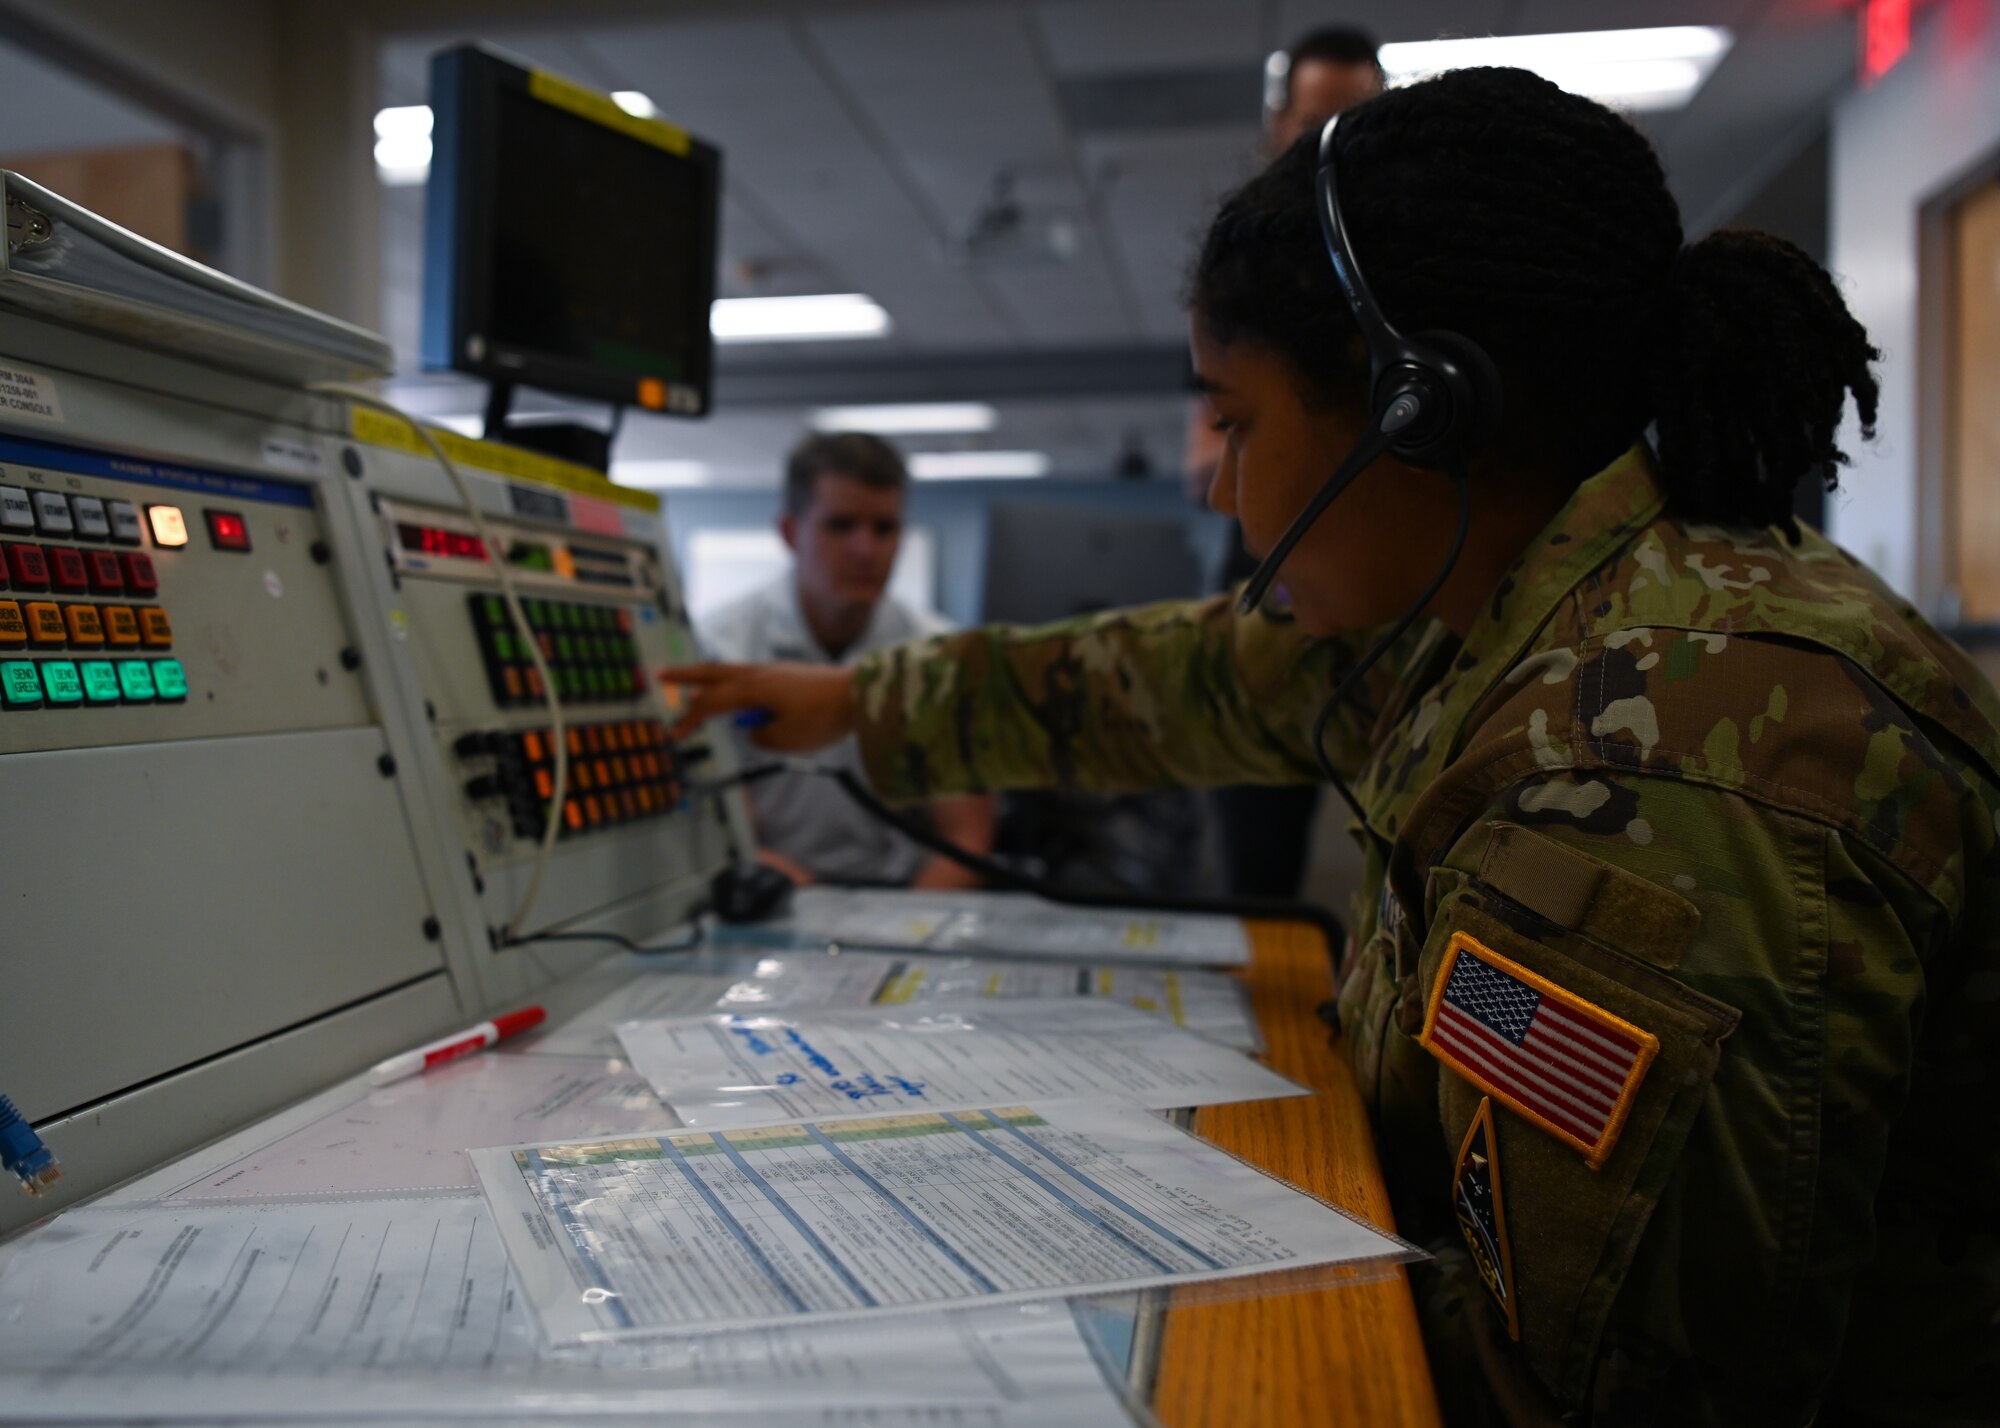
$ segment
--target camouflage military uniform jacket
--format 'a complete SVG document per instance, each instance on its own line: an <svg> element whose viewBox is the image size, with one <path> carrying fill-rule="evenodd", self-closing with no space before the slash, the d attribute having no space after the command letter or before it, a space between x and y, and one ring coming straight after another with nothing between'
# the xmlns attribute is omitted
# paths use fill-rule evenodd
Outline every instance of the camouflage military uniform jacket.
<svg viewBox="0 0 2000 1428"><path fill-rule="evenodd" d="M1584 485L1502 583L1461 646L1435 627L1398 653L1400 668L1335 740L1367 816L1368 874L1341 974L1340 1025L1372 1114L1402 1231L1438 1252L1441 1272L1419 1282L1442 1392L1465 1380L1446 1361L1464 1353L1484 1369L1481 1412L1604 1423L1990 1422L2000 1409L1973 1389L2000 1381L2000 853L2000 708L1965 658L1851 559L1818 537L1691 527L1664 515L1648 454L1637 450ZM872 779L894 797L1057 783L1113 788L1315 778L1310 727L1347 650L1218 600L1124 612L1037 630L978 630L887 651L861 668L862 746ZM1448 1041L1446 1022L1483 985L1544 1004L1633 1054L1595 1067L1604 1096L1591 1115Z"/></svg>

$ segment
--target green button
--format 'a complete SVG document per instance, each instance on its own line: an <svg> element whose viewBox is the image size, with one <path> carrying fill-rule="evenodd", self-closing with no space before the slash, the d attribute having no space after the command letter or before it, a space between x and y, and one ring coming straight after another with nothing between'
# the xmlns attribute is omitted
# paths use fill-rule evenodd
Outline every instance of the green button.
<svg viewBox="0 0 2000 1428"><path fill-rule="evenodd" d="M500 597L491 595L483 597L482 606L486 621L491 626L504 628L509 624L505 603Z"/></svg>
<svg viewBox="0 0 2000 1428"><path fill-rule="evenodd" d="M152 662L152 672L159 697L163 700L181 700L187 697L188 685L183 665L177 659L163 659Z"/></svg>
<svg viewBox="0 0 2000 1428"><path fill-rule="evenodd" d="M86 699L93 704L114 703L119 701L122 693L120 684L113 662L106 660L89 660L78 662Z"/></svg>
<svg viewBox="0 0 2000 1428"><path fill-rule="evenodd" d="M589 667L584 670L584 684L587 695L592 698L600 698L604 692L601 673L596 667Z"/></svg>
<svg viewBox="0 0 2000 1428"><path fill-rule="evenodd" d="M75 662L67 660L41 662L40 671L48 701L52 705L68 705L83 702L84 690Z"/></svg>
<svg viewBox="0 0 2000 1428"><path fill-rule="evenodd" d="M141 660L118 661L117 670L123 695L127 701L136 702L151 701L157 697L157 690L151 667L148 662Z"/></svg>
<svg viewBox="0 0 2000 1428"><path fill-rule="evenodd" d="M496 631L493 635L493 646L498 657L506 662L517 659L515 638L505 631Z"/></svg>
<svg viewBox="0 0 2000 1428"><path fill-rule="evenodd" d="M577 658L574 642L568 634L557 636L555 642L557 653L557 658L563 661L571 661Z"/></svg>
<svg viewBox="0 0 2000 1428"><path fill-rule="evenodd" d="M42 685L33 662L16 660L0 662L0 693L9 707L38 707L42 701Z"/></svg>

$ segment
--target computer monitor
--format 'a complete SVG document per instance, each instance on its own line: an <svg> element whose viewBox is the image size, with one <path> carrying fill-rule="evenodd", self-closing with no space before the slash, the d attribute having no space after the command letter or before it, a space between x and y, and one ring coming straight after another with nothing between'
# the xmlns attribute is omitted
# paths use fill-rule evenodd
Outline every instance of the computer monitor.
<svg viewBox="0 0 2000 1428"><path fill-rule="evenodd" d="M1192 597L1202 593L1202 571L1184 521L1168 516L1100 508L1036 503L995 502L988 510L982 617L983 621L1033 624L1158 600Z"/></svg>
<svg viewBox="0 0 2000 1428"><path fill-rule="evenodd" d="M720 159L718 151L667 122L630 115L609 96L470 44L439 53L432 60L433 155L427 194L422 357L427 369L460 371L490 380L685 416L703 416L711 406L712 342L709 323L716 276Z"/></svg>

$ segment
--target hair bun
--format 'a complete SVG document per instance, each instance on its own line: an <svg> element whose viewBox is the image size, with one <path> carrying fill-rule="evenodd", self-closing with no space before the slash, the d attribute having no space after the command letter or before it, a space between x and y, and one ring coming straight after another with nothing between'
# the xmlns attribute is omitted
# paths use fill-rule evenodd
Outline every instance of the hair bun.
<svg viewBox="0 0 2000 1428"><path fill-rule="evenodd" d="M1873 436L1879 392L1870 364L1880 358L1827 272L1800 248L1767 233L1721 231L1682 248L1674 260L1660 318L1652 367L1656 392L1656 425L1661 466L1678 514L1690 519L1730 524L1774 524L1796 534L1791 504L1798 481L1809 476L1832 488L1847 458L1835 442L1848 394L1854 394L1865 436Z"/></svg>

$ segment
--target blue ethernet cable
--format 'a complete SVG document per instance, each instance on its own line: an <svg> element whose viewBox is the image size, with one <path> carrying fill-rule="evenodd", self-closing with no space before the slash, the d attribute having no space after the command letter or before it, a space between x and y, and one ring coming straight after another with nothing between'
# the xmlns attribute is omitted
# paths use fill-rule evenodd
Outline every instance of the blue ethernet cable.
<svg viewBox="0 0 2000 1428"><path fill-rule="evenodd" d="M0 1094L0 1168L18 1175L26 1192L38 1196L62 1174L59 1163L28 1121L22 1116L12 1101Z"/></svg>

